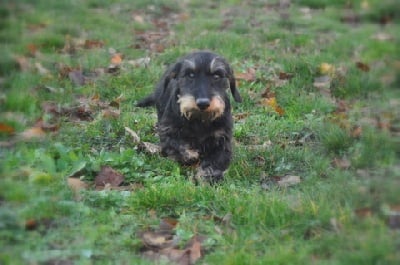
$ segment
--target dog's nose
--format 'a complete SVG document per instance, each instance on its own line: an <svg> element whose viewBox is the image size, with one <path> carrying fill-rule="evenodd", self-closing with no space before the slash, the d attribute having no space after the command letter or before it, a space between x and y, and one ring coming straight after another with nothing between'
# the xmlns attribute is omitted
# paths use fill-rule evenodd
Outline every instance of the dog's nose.
<svg viewBox="0 0 400 265"><path fill-rule="evenodd" d="M204 110L208 108L210 105L210 100L207 98L200 98L196 100L196 105L201 109L199 110Z"/></svg>

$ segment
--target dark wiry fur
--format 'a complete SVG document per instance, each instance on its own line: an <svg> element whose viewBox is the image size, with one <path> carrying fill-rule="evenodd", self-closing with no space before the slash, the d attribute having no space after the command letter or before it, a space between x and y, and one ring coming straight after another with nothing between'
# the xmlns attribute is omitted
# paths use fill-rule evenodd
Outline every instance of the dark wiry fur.
<svg viewBox="0 0 400 265"><path fill-rule="evenodd" d="M161 153L185 165L199 164L197 176L213 182L222 179L224 171L228 168L232 155L231 141L233 124L229 96L225 91L229 88L236 102L241 102L241 98L236 88L235 78L232 70L226 61L218 55L207 51L203 51L190 54L180 59L166 71L152 94L138 102L137 106L142 107L156 105L158 117L157 129L161 144Z"/></svg>

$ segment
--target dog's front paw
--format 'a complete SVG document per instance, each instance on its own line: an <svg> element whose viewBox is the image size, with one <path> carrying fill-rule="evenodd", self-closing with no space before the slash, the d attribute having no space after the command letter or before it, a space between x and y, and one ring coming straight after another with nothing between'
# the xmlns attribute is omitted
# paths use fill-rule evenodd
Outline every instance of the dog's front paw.
<svg viewBox="0 0 400 265"><path fill-rule="evenodd" d="M183 160L182 162L187 165L192 165L198 163L199 159L200 156L198 151L187 147L185 147L181 150L182 160Z"/></svg>
<svg viewBox="0 0 400 265"><path fill-rule="evenodd" d="M203 181L213 184L214 184L223 180L223 171L218 169L213 169L212 167L208 167L202 168L204 167L199 167L196 174L196 180L200 182L204 182Z"/></svg>

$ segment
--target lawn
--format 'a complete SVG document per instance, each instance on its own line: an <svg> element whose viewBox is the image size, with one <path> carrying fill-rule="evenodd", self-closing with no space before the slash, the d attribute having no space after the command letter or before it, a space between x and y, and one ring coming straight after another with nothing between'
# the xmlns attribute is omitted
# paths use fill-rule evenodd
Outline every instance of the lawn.
<svg viewBox="0 0 400 265"><path fill-rule="evenodd" d="M0 264L353 264L400 264L400 33L400 4L398 0L323 1L309 0L277 1L146 0L130 1L2 0L0 6L0 197ZM195 168L181 166L151 149L160 141L155 133L156 109L134 107L137 101L152 91L167 66L186 53L204 49L214 51L224 56L233 67L243 102L231 104L234 117L234 157L223 181L215 185L193 182Z"/></svg>

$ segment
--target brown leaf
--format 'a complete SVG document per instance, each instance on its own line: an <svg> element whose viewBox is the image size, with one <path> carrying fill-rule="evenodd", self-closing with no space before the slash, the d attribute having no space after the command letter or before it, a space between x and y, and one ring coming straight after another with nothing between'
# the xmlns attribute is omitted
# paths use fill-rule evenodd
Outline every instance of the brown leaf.
<svg viewBox="0 0 400 265"><path fill-rule="evenodd" d="M190 250L190 256L189 254L190 259L190 263L188 264L194 264L202 257L201 252L201 243L198 239L197 236L196 238L192 238L191 246L188 248L186 249Z"/></svg>
<svg viewBox="0 0 400 265"><path fill-rule="evenodd" d="M242 81L252 82L256 80L256 70L253 68L248 68L246 72L242 73L237 73L235 74L235 78L238 80L244 80Z"/></svg>
<svg viewBox="0 0 400 265"><path fill-rule="evenodd" d="M106 186L106 184L110 184L111 187L116 187L122 184L124 180L124 176L123 175L112 168L108 166L103 166L98 174L95 178L95 182L94 180L96 186L101 187Z"/></svg>
<svg viewBox="0 0 400 265"><path fill-rule="evenodd" d="M249 115L250 117L250 113L248 112L244 112L235 114L234 115L235 122L236 121L242 120L248 117Z"/></svg>
<svg viewBox="0 0 400 265"><path fill-rule="evenodd" d="M19 67L21 71L25 72L29 70L31 67L29 60L26 57L22 56L15 56L14 58Z"/></svg>
<svg viewBox="0 0 400 265"><path fill-rule="evenodd" d="M400 229L400 205L391 205L393 206L389 206L389 211L387 212L388 218L388 226L392 229Z"/></svg>
<svg viewBox="0 0 400 265"><path fill-rule="evenodd" d="M86 49L102 48L104 46L104 42L100 40L85 40L84 47Z"/></svg>
<svg viewBox="0 0 400 265"><path fill-rule="evenodd" d="M81 86L85 85L86 81L86 80L81 70L71 70L73 71L69 71L68 76L69 78L72 82L74 84L77 86Z"/></svg>
<svg viewBox="0 0 400 265"><path fill-rule="evenodd" d="M118 110L106 109L102 111L102 117L105 118L109 118L116 119L120 117L120 111Z"/></svg>
<svg viewBox="0 0 400 265"><path fill-rule="evenodd" d="M26 48L27 48L28 51L30 56L35 57L38 51L38 49L36 45L31 43L29 44L28 44Z"/></svg>
<svg viewBox="0 0 400 265"><path fill-rule="evenodd" d="M111 64L113 65L117 65L121 64L122 60L122 54L120 53L114 53L111 58Z"/></svg>
<svg viewBox="0 0 400 265"><path fill-rule="evenodd" d="M383 32L379 32L377 33L370 38L380 41L391 41L395 39L394 36L391 35L387 33Z"/></svg>
<svg viewBox="0 0 400 265"><path fill-rule="evenodd" d="M4 123L0 123L0 131L1 133L12 134L15 132L15 129L11 126Z"/></svg>
<svg viewBox="0 0 400 265"><path fill-rule="evenodd" d="M166 248L169 248L177 244L174 242L173 238L173 234L169 233L170 232L166 233L162 231L146 231L141 233L141 238L143 243L146 247L154 250L158 250Z"/></svg>
<svg viewBox="0 0 400 265"><path fill-rule="evenodd" d="M149 57L143 57L145 58L134 59L136 60L131 60L127 61L127 63L135 67L147 67L149 65L151 58Z"/></svg>
<svg viewBox="0 0 400 265"><path fill-rule="evenodd" d="M362 62L356 62L356 67L362 71L364 72L368 72L370 71L370 67L369 65Z"/></svg>
<svg viewBox="0 0 400 265"><path fill-rule="evenodd" d="M275 96L275 92L271 91L271 90L270 86L267 86L264 91L261 95L263 98L274 98Z"/></svg>
<svg viewBox="0 0 400 265"><path fill-rule="evenodd" d="M262 98L261 100L261 104L265 106L267 106L271 108L277 113L282 116L282 115L286 114L285 113L284 109L279 106L275 97L271 97L273 98Z"/></svg>
<svg viewBox="0 0 400 265"><path fill-rule="evenodd" d="M134 144L135 143L139 143L141 142L140 138L137 133L128 127L125 127L125 131L130 135L132 136Z"/></svg>
<svg viewBox="0 0 400 265"><path fill-rule="evenodd" d="M362 134L362 127L360 126L357 126L353 127L353 128L351 132L351 136L354 138L360 138Z"/></svg>
<svg viewBox="0 0 400 265"><path fill-rule="evenodd" d="M363 218L371 217L373 212L372 213L372 209L368 207L364 207L366 208L360 208L355 210L354 212L358 217Z"/></svg>
<svg viewBox="0 0 400 265"><path fill-rule="evenodd" d="M160 231L168 232L168 231L170 232L175 229L178 223L178 220L168 217L166 217L161 219L159 227Z"/></svg>
<svg viewBox="0 0 400 265"><path fill-rule="evenodd" d="M161 147L159 145L147 142L141 142L139 146L140 149L152 155L159 153L161 151Z"/></svg>
<svg viewBox="0 0 400 265"><path fill-rule="evenodd" d="M49 229L55 225L53 219L46 218L42 218L40 219L29 219L25 221L25 230L31 231L36 230L41 226L45 228L45 229Z"/></svg>
<svg viewBox="0 0 400 265"><path fill-rule="evenodd" d="M283 80L287 80L292 78L295 76L293 75L295 74L291 73L280 72L279 75L279 79Z"/></svg>
<svg viewBox="0 0 400 265"><path fill-rule="evenodd" d="M278 185L278 186L283 187L288 187L296 185L300 183L301 181L300 177L298 176L288 175L281 178L281 179L277 181Z"/></svg>
<svg viewBox="0 0 400 265"><path fill-rule="evenodd" d="M44 75L48 75L50 73L49 70L42 66L43 65L39 62L36 62L35 65L35 67L39 73L39 74Z"/></svg>
<svg viewBox="0 0 400 265"><path fill-rule="evenodd" d="M71 190L76 193L82 190L84 190L88 188L88 183L85 182L78 178L73 177L69 177L67 180L67 183Z"/></svg>
<svg viewBox="0 0 400 265"><path fill-rule="evenodd" d="M21 140L29 140L34 139L43 138L46 134L42 128L40 127L31 127L20 133L20 135L19 135Z"/></svg>
<svg viewBox="0 0 400 265"><path fill-rule="evenodd" d="M333 166L335 166L337 168L346 170L350 168L351 167L351 163L350 160L349 160L345 158L334 158L334 160L332 162Z"/></svg>

